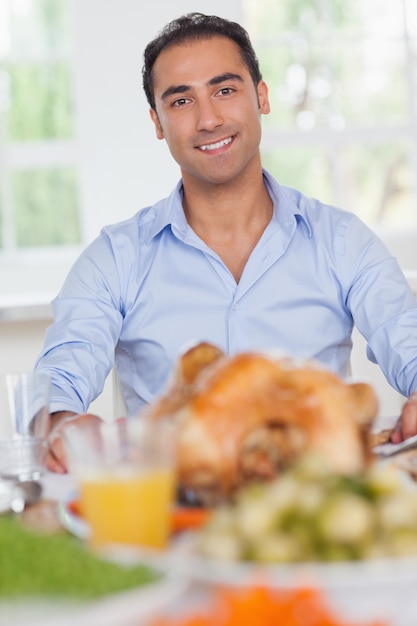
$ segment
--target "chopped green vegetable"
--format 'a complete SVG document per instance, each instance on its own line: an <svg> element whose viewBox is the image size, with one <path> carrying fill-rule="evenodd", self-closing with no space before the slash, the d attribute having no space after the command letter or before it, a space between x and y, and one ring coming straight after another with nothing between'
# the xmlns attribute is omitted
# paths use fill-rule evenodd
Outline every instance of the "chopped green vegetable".
<svg viewBox="0 0 417 626"><path fill-rule="evenodd" d="M35 533L23 527L13 515L0 516L0 597L14 598L32 596L47 596L51 595L84 600L96 598L107 594L129 589L155 581L159 576L148 567L141 565L127 567L108 561L102 560L87 550L79 540L69 535L63 534L48 535Z"/></svg>
<svg viewBox="0 0 417 626"><path fill-rule="evenodd" d="M417 491L406 487L397 468L373 466L360 475L349 476L332 473L324 461L315 455L306 455L300 462L269 484L254 484L242 489L234 501L215 510L199 537L199 550L204 555L227 560L244 560L270 563L349 560L417 554Z"/></svg>

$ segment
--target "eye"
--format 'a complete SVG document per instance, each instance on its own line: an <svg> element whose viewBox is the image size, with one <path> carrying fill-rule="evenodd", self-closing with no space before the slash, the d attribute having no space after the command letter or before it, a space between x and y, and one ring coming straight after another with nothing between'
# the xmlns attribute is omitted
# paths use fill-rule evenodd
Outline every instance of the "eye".
<svg viewBox="0 0 417 626"><path fill-rule="evenodd" d="M181 107L188 103L190 100L186 98L180 98L172 102L172 106L175 107Z"/></svg>
<svg viewBox="0 0 417 626"><path fill-rule="evenodd" d="M231 94L235 91L233 88L229 87L224 87L220 89L218 93L221 95L226 96Z"/></svg>

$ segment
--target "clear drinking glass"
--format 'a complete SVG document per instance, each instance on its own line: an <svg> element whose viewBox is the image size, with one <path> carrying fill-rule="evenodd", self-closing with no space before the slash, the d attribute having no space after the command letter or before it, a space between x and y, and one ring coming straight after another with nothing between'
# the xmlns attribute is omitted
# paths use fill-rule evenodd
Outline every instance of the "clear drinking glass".
<svg viewBox="0 0 417 626"><path fill-rule="evenodd" d="M81 511L91 530L90 543L95 549L108 544L126 544L162 550L167 544L171 530L171 516L175 495L175 437L173 425L169 420L161 419L150 421L141 418L129 419L122 419L112 423L96 420L67 426L64 431L64 442L70 471L74 476L79 488Z"/></svg>
<svg viewBox="0 0 417 626"><path fill-rule="evenodd" d="M49 400L50 380L48 374L41 372L29 372L31 373L0 374L0 475L7 478L13 478L19 480L38 479L45 469L45 462L47 451L47 438L49 427Z"/></svg>

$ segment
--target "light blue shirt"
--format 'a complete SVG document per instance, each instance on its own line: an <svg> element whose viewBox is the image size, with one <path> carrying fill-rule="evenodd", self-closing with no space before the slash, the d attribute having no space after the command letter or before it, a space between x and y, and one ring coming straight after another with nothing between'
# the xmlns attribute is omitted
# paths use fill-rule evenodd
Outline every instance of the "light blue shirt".
<svg viewBox="0 0 417 626"><path fill-rule="evenodd" d="M255 349L277 349L298 357L315 358L343 377L348 373L351 348L351 334L354 323L368 341L367 356L379 364L391 385L406 396L417 388L417 303L396 261L377 237L353 214L321 203L293 189L281 186L265 171L265 181L274 205L273 216L247 262L238 284L219 256L208 247L187 224L182 207L182 186L181 181L169 197L140 211L129 220L105 228L77 260L53 305L54 323L47 330L44 348L35 367L49 370L52 377L51 411L71 410L82 414L99 394L115 361L130 414L134 414L161 392L168 381L174 364L183 349L198 341L211 341L229 354Z"/></svg>

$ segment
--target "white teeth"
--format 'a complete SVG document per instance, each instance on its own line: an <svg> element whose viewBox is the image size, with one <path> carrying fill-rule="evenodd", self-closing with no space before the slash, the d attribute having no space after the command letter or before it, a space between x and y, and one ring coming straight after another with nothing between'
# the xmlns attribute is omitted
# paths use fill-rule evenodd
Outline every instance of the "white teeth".
<svg viewBox="0 0 417 626"><path fill-rule="evenodd" d="M226 139L212 144L204 145L200 146L199 148L204 151L209 150L207 151L218 149L224 146L229 144L232 140L232 138L230 137Z"/></svg>

